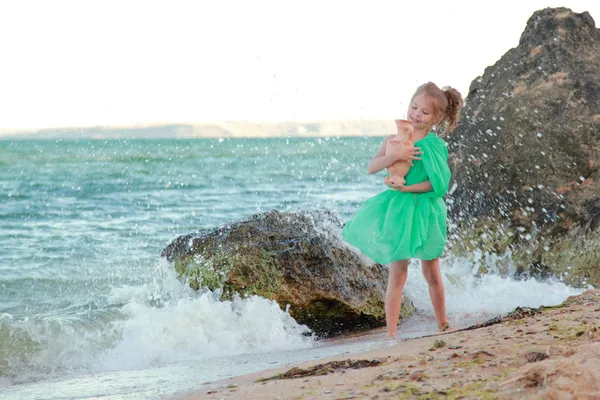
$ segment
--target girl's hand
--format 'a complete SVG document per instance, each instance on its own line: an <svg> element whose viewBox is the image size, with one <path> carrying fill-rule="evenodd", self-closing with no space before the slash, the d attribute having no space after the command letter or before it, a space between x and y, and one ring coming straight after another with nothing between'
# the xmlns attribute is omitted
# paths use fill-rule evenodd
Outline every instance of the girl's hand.
<svg viewBox="0 0 600 400"><path fill-rule="evenodd" d="M413 166L413 160L421 160L420 155L423 154L420 147L411 147L403 146L397 150L393 153L393 157L398 161L408 161Z"/></svg>
<svg viewBox="0 0 600 400"><path fill-rule="evenodd" d="M384 183L389 187L396 190L403 192L407 190L404 189L407 187L403 184L393 184L387 175L384 179Z"/></svg>

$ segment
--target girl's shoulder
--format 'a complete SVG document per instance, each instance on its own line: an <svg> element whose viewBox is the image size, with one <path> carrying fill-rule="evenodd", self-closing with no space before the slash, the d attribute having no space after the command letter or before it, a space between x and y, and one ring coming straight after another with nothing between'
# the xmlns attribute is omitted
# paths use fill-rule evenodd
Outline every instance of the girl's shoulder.
<svg viewBox="0 0 600 400"><path fill-rule="evenodd" d="M423 151L424 157L427 157L436 155L448 158L448 149L446 141L439 137L434 132L430 132L426 137L424 137L418 145ZM427 154L427 156L424 155Z"/></svg>
<svg viewBox="0 0 600 400"><path fill-rule="evenodd" d="M446 141L438 136L435 132L430 132L420 141L424 141L431 145L436 145L446 147L447 145Z"/></svg>

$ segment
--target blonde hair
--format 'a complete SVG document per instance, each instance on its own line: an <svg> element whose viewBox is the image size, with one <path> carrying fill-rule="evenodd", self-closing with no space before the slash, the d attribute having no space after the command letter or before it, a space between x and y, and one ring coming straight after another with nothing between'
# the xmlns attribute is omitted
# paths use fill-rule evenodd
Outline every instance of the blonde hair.
<svg viewBox="0 0 600 400"><path fill-rule="evenodd" d="M447 133L451 132L455 128L460 116L460 112L463 106L463 102L461 94L455 89L450 87L446 87L442 90L436 84L429 82L418 87L413 96L411 101L418 95L423 93L433 101L434 107L434 114L438 123L438 129L444 125L444 132Z"/></svg>

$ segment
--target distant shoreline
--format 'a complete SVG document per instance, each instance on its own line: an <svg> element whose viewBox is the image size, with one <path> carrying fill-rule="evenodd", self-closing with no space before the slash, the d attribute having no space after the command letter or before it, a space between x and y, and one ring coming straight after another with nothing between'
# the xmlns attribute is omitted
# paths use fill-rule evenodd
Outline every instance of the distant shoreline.
<svg viewBox="0 0 600 400"><path fill-rule="evenodd" d="M0 131L0 140L47 139L130 139L209 138L261 138L294 137L308 138L313 137L322 137L383 136L393 134L395 130L393 119L388 120L358 120L336 121L294 122L247 122L239 121L192 124L174 124L104 127L100 126L94 127L53 128L33 130L6 130Z"/></svg>

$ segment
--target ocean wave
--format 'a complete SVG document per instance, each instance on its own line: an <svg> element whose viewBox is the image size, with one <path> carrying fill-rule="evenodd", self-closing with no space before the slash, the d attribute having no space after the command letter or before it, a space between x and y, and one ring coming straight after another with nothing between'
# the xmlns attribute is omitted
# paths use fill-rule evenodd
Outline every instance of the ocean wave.
<svg viewBox="0 0 600 400"><path fill-rule="evenodd" d="M5 313L0 319L0 376L14 384L76 373L136 369L180 362L251 353L291 350L312 347L315 341L308 328L298 324L274 302L257 296L245 298L236 297L231 301L220 301L219 294L208 291L198 294L177 279L172 271L161 271L153 285L125 286L114 289L103 305L92 308L78 307L58 313L40 314L36 317L14 317Z"/></svg>

